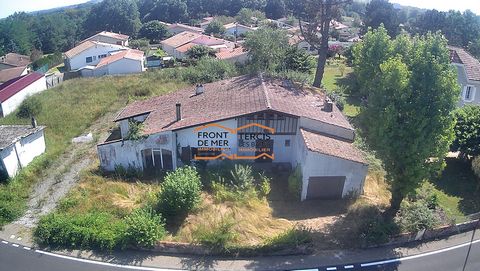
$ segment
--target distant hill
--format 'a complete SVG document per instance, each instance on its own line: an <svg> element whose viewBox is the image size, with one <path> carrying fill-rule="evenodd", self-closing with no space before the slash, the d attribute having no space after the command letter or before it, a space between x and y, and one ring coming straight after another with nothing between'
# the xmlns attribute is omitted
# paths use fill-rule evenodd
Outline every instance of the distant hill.
<svg viewBox="0 0 480 271"><path fill-rule="evenodd" d="M45 14L62 11L69 9L80 8L88 7L100 2L104 0L90 0L90 1L80 4L64 6L50 9L36 11L30 12L30 14L37 15Z"/></svg>

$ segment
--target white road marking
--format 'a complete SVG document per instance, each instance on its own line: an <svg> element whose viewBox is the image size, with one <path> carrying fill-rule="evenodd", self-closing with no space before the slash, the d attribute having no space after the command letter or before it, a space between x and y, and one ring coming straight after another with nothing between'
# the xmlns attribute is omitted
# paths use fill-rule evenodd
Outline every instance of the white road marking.
<svg viewBox="0 0 480 271"><path fill-rule="evenodd" d="M1 242L4 244L8 244L9 242L2 240Z"/></svg>
<svg viewBox="0 0 480 271"><path fill-rule="evenodd" d="M27 250L31 250L31 248L29 247L23 247L23 249Z"/></svg>
<svg viewBox="0 0 480 271"><path fill-rule="evenodd" d="M99 265L113 267L128 269L135 270L156 271L181 271L178 269L169 269L139 266L135 266L116 264L105 262L90 260L79 258L63 255L61 255L44 251L36 249L35 252L46 255L59 258L66 259L79 262L94 264ZM188 271L186 270L180 270L183 271Z"/></svg>
<svg viewBox="0 0 480 271"><path fill-rule="evenodd" d="M329 267L327 268L326 269L326 270L331 271L337 270L337 268L335 267Z"/></svg>
<svg viewBox="0 0 480 271"><path fill-rule="evenodd" d="M387 260L380 261L361 264L361 267L366 267L373 266L382 265L404 261L420 258L445 252L463 247L468 246L470 245L470 241L469 243L466 243L446 248L438 250L420 254L416 255L408 256L400 258L396 258ZM479 243L480 239L472 242L472 244Z"/></svg>
<svg viewBox="0 0 480 271"><path fill-rule="evenodd" d="M344 269L350 269L354 268L354 265L348 265L344 266Z"/></svg>
<svg viewBox="0 0 480 271"><path fill-rule="evenodd" d="M18 244L12 244L12 246L16 247L20 247L19 246Z"/></svg>
<svg viewBox="0 0 480 271"><path fill-rule="evenodd" d="M294 270L290 270L293 271L319 271L319 269L296 269Z"/></svg>

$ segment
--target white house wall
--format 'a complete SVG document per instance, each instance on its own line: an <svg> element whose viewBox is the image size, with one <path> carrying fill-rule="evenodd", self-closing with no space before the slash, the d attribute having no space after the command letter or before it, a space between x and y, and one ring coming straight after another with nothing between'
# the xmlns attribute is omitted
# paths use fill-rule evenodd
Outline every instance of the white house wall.
<svg viewBox="0 0 480 271"><path fill-rule="evenodd" d="M20 105L27 97L43 91L47 89L46 80L44 76L39 79L31 84L27 86L22 90L11 97L7 100L1 103L1 107L4 117L16 110Z"/></svg>
<svg viewBox="0 0 480 271"><path fill-rule="evenodd" d="M14 177L21 168L25 167L36 157L44 153L46 148L45 143L43 130L38 132L27 137L21 139L13 145L8 147L0 152L0 156L10 177ZM15 151L15 147L18 154L18 159ZM20 160L20 165L18 160Z"/></svg>
<svg viewBox="0 0 480 271"><path fill-rule="evenodd" d="M108 143L97 146L99 156L101 165L102 168L107 171L114 171L116 166L122 166L126 168L131 166L140 170L143 169L143 160L141 152L142 150L151 148L158 149L164 149L172 151L174 169L176 166L176 143L174 135L172 132L165 132L152 135L145 139L134 141L129 140L123 141L120 140L112 143Z"/></svg>
<svg viewBox="0 0 480 271"><path fill-rule="evenodd" d="M75 70L79 69L85 66L94 66L98 64L101 59L97 56L106 54L108 55L111 52L115 51L129 49L120 45L106 44L98 44L91 47L69 59L70 70ZM86 60L87 57L93 57L95 56L96 58L94 61L87 63Z"/></svg>
<svg viewBox="0 0 480 271"><path fill-rule="evenodd" d="M465 70L463 65L456 64L452 65L454 66L457 72L457 80L461 88L461 90L458 104L460 107L471 104L476 105L480 105L480 81L474 81L468 80L466 75ZM464 92L467 85L470 85L475 87L474 99L471 101L466 101L463 99L464 95Z"/></svg>
<svg viewBox="0 0 480 271"><path fill-rule="evenodd" d="M143 60L136 60L128 59L124 58L101 67L93 70L94 76L115 75L120 75L129 74L140 73L144 71Z"/></svg>

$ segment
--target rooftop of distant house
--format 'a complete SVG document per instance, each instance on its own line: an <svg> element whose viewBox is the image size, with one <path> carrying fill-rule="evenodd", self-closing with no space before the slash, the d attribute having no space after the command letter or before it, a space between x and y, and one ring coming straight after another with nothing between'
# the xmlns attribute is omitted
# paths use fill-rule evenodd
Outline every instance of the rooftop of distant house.
<svg viewBox="0 0 480 271"><path fill-rule="evenodd" d="M22 66L18 67L14 67L2 70L0 70L0 84L4 82L8 81L17 77L21 76L23 72L27 69L27 66Z"/></svg>
<svg viewBox="0 0 480 271"><path fill-rule="evenodd" d="M124 50L113 54L104 58L103 57L99 63L98 63L96 67L98 68L112 63L122 59L142 60L144 57L144 52L139 50L131 49L127 49L129 50Z"/></svg>
<svg viewBox="0 0 480 271"><path fill-rule="evenodd" d="M23 76L12 79L0 85L0 102L4 102L14 95L16 94L25 88L38 80L44 77L44 75L40 73L34 72Z"/></svg>
<svg viewBox="0 0 480 271"><path fill-rule="evenodd" d="M450 61L453 63L460 64L464 66L465 70L468 80L476 81L480 81L480 63L477 59L467 52L462 48L451 46L449 46L450 54Z"/></svg>
<svg viewBox="0 0 480 271"><path fill-rule="evenodd" d="M9 65L13 67L27 66L27 65L31 64L31 61L29 56L19 54L15 53L9 53L3 56L0 56L0 63Z"/></svg>
<svg viewBox="0 0 480 271"><path fill-rule="evenodd" d="M22 138L24 138L37 132L43 130L46 126L36 126L35 128L30 125L0 125L0 151L10 146Z"/></svg>
<svg viewBox="0 0 480 271"><path fill-rule="evenodd" d="M127 49L127 47L124 47L120 45L117 45L106 43L95 41L88 40L81 43L75 47L64 53L67 58L71 58L79 54L88 49L97 45L108 46L110 46L116 48L122 48Z"/></svg>
<svg viewBox="0 0 480 271"><path fill-rule="evenodd" d="M169 28L167 29L180 28L185 29L189 31L196 32L200 33L203 32L203 29L198 27L191 26L179 23L174 23L176 24L171 24L167 26Z"/></svg>
<svg viewBox="0 0 480 271"><path fill-rule="evenodd" d="M247 54L248 53L243 47L239 46L240 47L232 48L223 48L219 50L220 51L216 53L216 58L218 59L222 59L224 60L229 59L243 55Z"/></svg>
<svg viewBox="0 0 480 271"><path fill-rule="evenodd" d="M255 113L270 110L293 116L304 117L347 129L354 129L335 105L331 113L323 110L326 97L324 93L305 88L298 88L279 79L267 78L260 76L241 76L204 85L204 93L196 95L194 86L179 91L130 104L117 115L115 122L137 116L148 114L144 124L143 132L147 135L165 131L172 131L202 124L224 120ZM181 103L181 120L176 120L176 103Z"/></svg>
<svg viewBox="0 0 480 271"><path fill-rule="evenodd" d="M96 37L103 36L119 40L123 41L127 41L129 38L129 36L123 34L111 32L106 31L102 31L84 40L84 41L89 40L95 40Z"/></svg>

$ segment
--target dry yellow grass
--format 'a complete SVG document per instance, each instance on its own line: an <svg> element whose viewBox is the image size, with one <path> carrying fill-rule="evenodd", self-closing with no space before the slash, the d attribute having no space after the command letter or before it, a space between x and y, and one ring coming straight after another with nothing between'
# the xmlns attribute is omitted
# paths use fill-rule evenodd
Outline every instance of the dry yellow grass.
<svg viewBox="0 0 480 271"><path fill-rule="evenodd" d="M267 201L256 199L251 199L245 204L234 204L230 202L219 203L215 203L210 195L204 194L202 204L194 214L189 215L179 229L176 235L168 237L172 240L183 242L195 242L195 231L200 227L213 228L217 228L224 218L230 218L234 220L235 224L232 229L236 238L236 245L258 245L264 243L266 239L271 238L280 234L291 228L294 225L286 219L274 218L272 215L272 210Z"/></svg>

